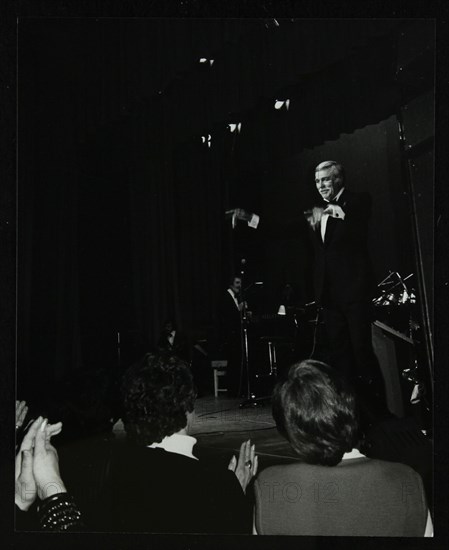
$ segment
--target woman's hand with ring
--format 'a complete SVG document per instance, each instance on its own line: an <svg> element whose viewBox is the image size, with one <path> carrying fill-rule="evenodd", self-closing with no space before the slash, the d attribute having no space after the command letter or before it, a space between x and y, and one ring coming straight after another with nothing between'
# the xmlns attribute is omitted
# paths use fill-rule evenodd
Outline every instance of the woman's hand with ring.
<svg viewBox="0 0 449 550"><path fill-rule="evenodd" d="M250 440L243 442L240 448L238 461L234 454L227 468L234 472L245 494L248 485L252 478L256 475L258 467L258 458L255 452L255 445L251 445Z"/></svg>

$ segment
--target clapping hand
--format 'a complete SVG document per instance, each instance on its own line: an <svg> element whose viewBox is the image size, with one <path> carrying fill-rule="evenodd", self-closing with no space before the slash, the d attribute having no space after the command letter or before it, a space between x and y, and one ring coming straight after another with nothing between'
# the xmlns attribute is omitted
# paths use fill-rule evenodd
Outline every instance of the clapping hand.
<svg viewBox="0 0 449 550"><path fill-rule="evenodd" d="M28 406L27 406L25 401L20 401L16 400L15 426L16 430L17 430L22 427L24 421L28 412Z"/></svg>
<svg viewBox="0 0 449 550"><path fill-rule="evenodd" d="M32 450L34 446L34 441L37 430L43 419L39 416L31 425L28 431L24 437L15 461L15 503L20 509L26 511L32 505L36 498L37 490L32 470L32 463L33 459Z"/></svg>
<svg viewBox="0 0 449 550"><path fill-rule="evenodd" d="M37 488L37 495L42 500L57 493L66 492L66 489L60 476L58 455L56 450L50 442L51 436L55 434L55 424L48 429L46 418L42 423L36 434L33 461L33 473Z"/></svg>
<svg viewBox="0 0 449 550"><path fill-rule="evenodd" d="M234 472L245 494L248 485L252 478L257 474L258 464L258 458L255 452L255 445L251 445L250 439L244 442L243 442L240 448L238 461L234 454L228 466L228 469Z"/></svg>
<svg viewBox="0 0 449 550"><path fill-rule="evenodd" d="M15 501L18 507L24 511L28 510L38 496L43 499L56 493L67 492L59 474L58 457L56 451L50 442L51 437L61 432L62 423L50 425L46 419L38 417L31 425L24 437L19 452L16 457L15 472L16 485L15 490Z"/></svg>

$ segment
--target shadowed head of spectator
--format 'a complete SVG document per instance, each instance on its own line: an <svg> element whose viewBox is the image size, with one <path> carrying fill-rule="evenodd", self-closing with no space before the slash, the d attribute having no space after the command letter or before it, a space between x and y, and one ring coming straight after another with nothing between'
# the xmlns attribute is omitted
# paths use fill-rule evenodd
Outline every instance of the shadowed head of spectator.
<svg viewBox="0 0 449 550"><path fill-rule="evenodd" d="M131 367L125 374L122 386L124 415L123 420L128 439L137 444L144 445L160 442L167 437L185 428L193 411L196 394L190 369L188 364L178 358L166 353L153 354L149 353L139 362Z"/></svg>
<svg viewBox="0 0 449 550"><path fill-rule="evenodd" d="M341 375L324 363L313 360L306 360L291 366L287 379L278 383L275 388L273 398L273 414L278 430L289 442L304 463L333 466L340 462L345 452L350 452L357 442L358 432L358 424L354 394Z"/></svg>

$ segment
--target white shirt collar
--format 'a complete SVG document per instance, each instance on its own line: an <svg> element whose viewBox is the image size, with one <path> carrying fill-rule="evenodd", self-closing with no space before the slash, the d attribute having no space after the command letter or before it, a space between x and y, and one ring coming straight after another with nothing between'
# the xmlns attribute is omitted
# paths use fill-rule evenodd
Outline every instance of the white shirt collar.
<svg viewBox="0 0 449 550"><path fill-rule="evenodd" d="M236 296L233 290L231 289L233 288L228 288L227 290L234 299L235 299Z"/></svg>
<svg viewBox="0 0 449 550"><path fill-rule="evenodd" d="M239 307L238 302L236 295L232 289L230 288L227 289L228 292L231 296L235 303L237 307Z"/></svg>
<svg viewBox="0 0 449 550"><path fill-rule="evenodd" d="M345 189L346 188L342 187L335 197L331 200L333 202L338 200ZM330 201L326 199L322 199L326 202L330 202Z"/></svg>
<svg viewBox="0 0 449 550"><path fill-rule="evenodd" d="M168 452L179 454L198 460L193 454L192 450L197 441L194 437L187 435L176 433L164 438L161 442L148 445L149 448L161 448Z"/></svg>
<svg viewBox="0 0 449 550"><path fill-rule="evenodd" d="M354 448L349 452L345 453L342 458L342 460L352 459L361 458L366 458L366 456L361 453L360 452L359 450Z"/></svg>

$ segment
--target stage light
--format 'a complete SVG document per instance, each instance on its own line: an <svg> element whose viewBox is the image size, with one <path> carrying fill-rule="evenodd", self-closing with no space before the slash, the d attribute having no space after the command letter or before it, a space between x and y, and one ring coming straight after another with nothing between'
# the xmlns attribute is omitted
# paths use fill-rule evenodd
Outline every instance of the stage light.
<svg viewBox="0 0 449 550"><path fill-rule="evenodd" d="M241 131L241 126L242 126L241 122L237 123L229 123L228 125L228 129L229 129L231 133L240 133Z"/></svg>
<svg viewBox="0 0 449 550"><path fill-rule="evenodd" d="M282 316L286 315L286 309L284 305L280 305L278 310L277 315L281 315Z"/></svg>
<svg viewBox="0 0 449 550"><path fill-rule="evenodd" d="M265 21L265 28L267 29L276 28L280 26L280 25L277 19L273 18L270 19L266 20Z"/></svg>
<svg viewBox="0 0 449 550"><path fill-rule="evenodd" d="M212 67L214 63L214 59L200 58L199 61L200 64L208 64Z"/></svg>
<svg viewBox="0 0 449 550"><path fill-rule="evenodd" d="M211 135L209 134L206 136L201 136L201 140L203 144L207 144L208 148L212 147L211 146Z"/></svg>
<svg viewBox="0 0 449 550"><path fill-rule="evenodd" d="M290 103L290 99L285 99L287 100L275 100L274 108L277 110L284 108L288 111L289 109Z"/></svg>

